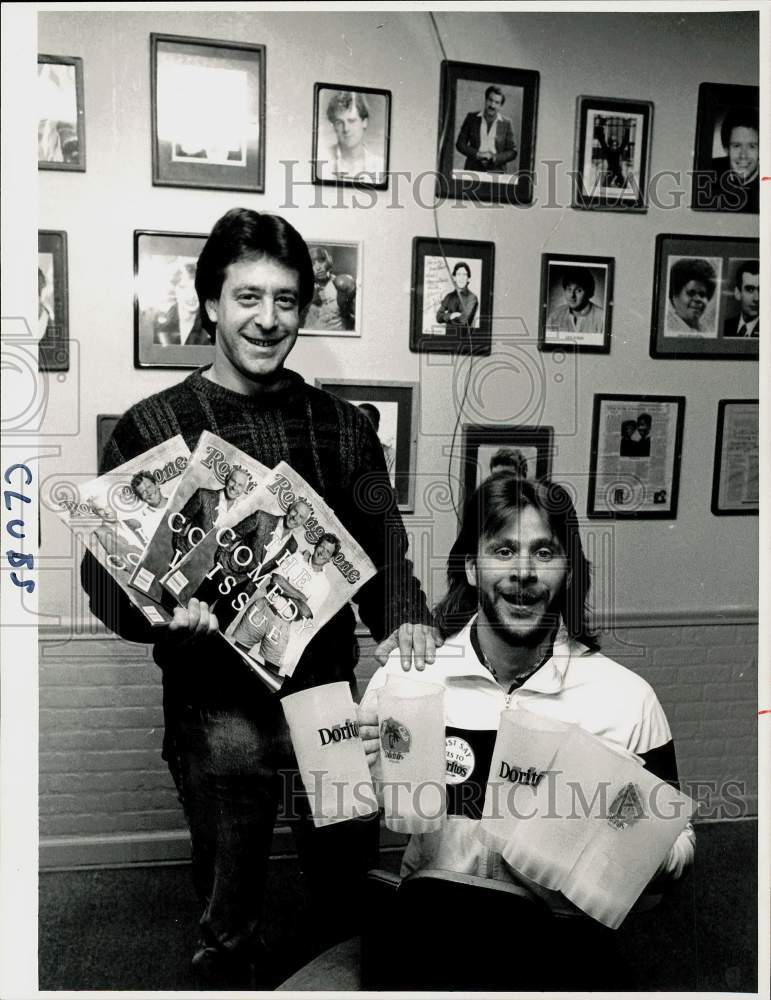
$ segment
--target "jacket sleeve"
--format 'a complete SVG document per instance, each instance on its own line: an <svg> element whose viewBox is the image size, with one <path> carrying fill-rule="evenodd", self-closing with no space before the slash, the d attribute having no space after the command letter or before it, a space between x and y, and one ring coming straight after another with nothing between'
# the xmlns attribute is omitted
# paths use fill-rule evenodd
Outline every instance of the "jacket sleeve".
<svg viewBox="0 0 771 1000"><path fill-rule="evenodd" d="M469 326L473 325L475 317L477 312L478 306L478 297L474 296L471 306L468 310L464 321L465 325Z"/></svg>
<svg viewBox="0 0 771 1000"><path fill-rule="evenodd" d="M478 148L472 144L475 114L470 112L465 118L456 143L456 150L468 158L477 156Z"/></svg>
<svg viewBox="0 0 771 1000"><path fill-rule="evenodd" d="M443 299L436 313L436 318L438 323L445 324L449 322L449 316L451 311L450 306L451 298L452 300L454 294L451 290Z"/></svg>
<svg viewBox="0 0 771 1000"><path fill-rule="evenodd" d="M640 743L636 752L642 757L645 768L657 777L678 789L680 785L674 744L668 720L652 688L648 691L640 729ZM695 833L692 823L688 823L678 836L669 853L660 866L653 880L654 886L664 881L679 880L693 863L695 852Z"/></svg>
<svg viewBox="0 0 771 1000"><path fill-rule="evenodd" d="M357 425L359 465L352 484L353 496L349 529L365 550L379 572L361 588L353 598L358 605L360 617L378 643L404 623L431 623L432 619L423 590L414 575L411 561L407 559L408 540L387 471L383 451L374 429L365 415L361 414Z"/></svg>

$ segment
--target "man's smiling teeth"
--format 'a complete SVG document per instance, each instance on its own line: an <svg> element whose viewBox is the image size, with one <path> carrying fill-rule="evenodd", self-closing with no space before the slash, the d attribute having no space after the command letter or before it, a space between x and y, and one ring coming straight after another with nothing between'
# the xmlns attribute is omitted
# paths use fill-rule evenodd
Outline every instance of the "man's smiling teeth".
<svg viewBox="0 0 771 1000"><path fill-rule="evenodd" d="M271 340L266 340L260 339L243 334L244 338L249 342L256 345L261 346L268 347L274 345L279 341Z"/></svg>
<svg viewBox="0 0 771 1000"><path fill-rule="evenodd" d="M539 602L541 598L541 595L516 594L507 594L504 593L501 595L507 603L517 606L527 606L535 604Z"/></svg>

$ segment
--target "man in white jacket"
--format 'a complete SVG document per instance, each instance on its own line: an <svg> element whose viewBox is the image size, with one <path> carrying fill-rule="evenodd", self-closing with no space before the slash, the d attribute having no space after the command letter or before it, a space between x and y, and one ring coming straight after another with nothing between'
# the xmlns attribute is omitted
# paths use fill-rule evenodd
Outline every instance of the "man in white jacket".
<svg viewBox="0 0 771 1000"><path fill-rule="evenodd" d="M606 951L606 930L585 917L561 893L544 889L517 872L476 836L501 711L521 707L545 717L576 724L594 735L640 756L651 773L676 786L677 770L672 737L665 714L651 686L641 677L601 654L585 618L591 571L582 548L576 512L566 491L554 483L524 480L504 471L486 479L468 502L460 534L448 559L448 592L435 611L436 624L446 638L426 679L445 685L447 758L447 823L437 832L412 836L402 863L402 876L425 868L442 869L524 886L545 902L559 919L555 925L566 940L581 940ZM393 657L373 676L359 709L360 731L371 764L378 755L377 692L389 674L402 672L398 656ZM695 837L690 823L678 838L649 889L659 891L663 881L680 877L693 860ZM567 962L568 988L579 988L576 967ZM589 962L589 985L596 989L601 969ZM616 978L614 989L624 988Z"/></svg>

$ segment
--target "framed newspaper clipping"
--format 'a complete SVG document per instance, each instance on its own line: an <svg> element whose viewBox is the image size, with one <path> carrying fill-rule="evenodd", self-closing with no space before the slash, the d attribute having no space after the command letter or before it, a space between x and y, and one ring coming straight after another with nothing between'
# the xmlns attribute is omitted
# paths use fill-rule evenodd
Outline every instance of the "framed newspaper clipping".
<svg viewBox="0 0 771 1000"><path fill-rule="evenodd" d="M595 394L594 401L589 486L588 517L624 519L675 519L677 511L685 397L611 394Z"/></svg>
<svg viewBox="0 0 771 1000"><path fill-rule="evenodd" d="M759 401L755 399L724 399L719 402L717 422L711 511L716 515L738 515L759 514Z"/></svg>

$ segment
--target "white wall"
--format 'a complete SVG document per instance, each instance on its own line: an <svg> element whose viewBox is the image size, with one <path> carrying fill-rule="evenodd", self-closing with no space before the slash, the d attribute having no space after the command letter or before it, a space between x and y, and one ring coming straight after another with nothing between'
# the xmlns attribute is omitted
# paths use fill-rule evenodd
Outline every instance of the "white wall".
<svg viewBox="0 0 771 1000"><path fill-rule="evenodd" d="M283 213L305 236L364 240L362 339L301 338L291 362L310 382L317 377L420 381L422 391L416 513L404 519L414 538L418 571L435 598L441 593L442 567L455 531L455 517L435 486L447 477L448 448L457 413L455 387L466 367L441 356L409 353L411 238L434 235L433 214L414 199L407 183L377 194L374 207L350 209L354 193L296 185L286 209L284 160L300 160L297 179L309 177L314 81L347 83L392 90L391 169L418 173L435 168L441 51L426 13L76 13L54 11L39 15L39 52L81 56L84 61L87 173L40 172L40 227L69 233L70 336L79 342L79 363L63 382L51 379L47 430L55 435L79 417L78 433L56 439L62 454L45 462L41 475L95 473L95 415L116 412L183 377L186 373L133 369L132 231L138 228L206 233L224 211L236 204ZM550 207L473 206L449 202L438 209L438 227L444 237L493 240L496 245L494 355L476 360L471 389L481 397L461 416L464 422L546 423L556 434L555 478L568 477L579 487L579 514L585 513L593 393L602 392L682 394L687 397L678 519L586 526L587 531L613 540L599 587L601 599L623 612L751 610L756 607L757 518L715 517L709 512L718 399L757 396L757 365L750 361L654 361L648 354L655 240L658 232L756 236L758 217L691 212L688 180L684 177L682 207L630 216ZM575 98L583 94L653 101L652 172L692 168L698 85L704 81L757 84L757 16L750 13L439 13L435 14L448 58L540 71L536 158L572 165ZM262 195L151 186L149 35L151 31L256 43L267 46L266 194ZM535 349L542 252L598 253L616 258L612 350L608 356L579 355L560 363ZM43 514L41 609L45 615L71 617L74 597L67 532L48 511ZM560 173L555 201L570 204L569 179ZM511 334L527 331L511 359ZM546 386L531 399L533 372ZM421 186L423 206L431 200L431 183ZM539 192L546 183L546 168L539 167Z"/></svg>

